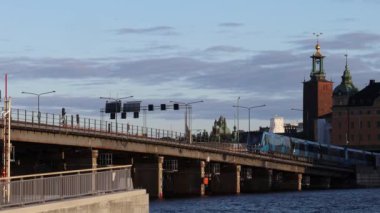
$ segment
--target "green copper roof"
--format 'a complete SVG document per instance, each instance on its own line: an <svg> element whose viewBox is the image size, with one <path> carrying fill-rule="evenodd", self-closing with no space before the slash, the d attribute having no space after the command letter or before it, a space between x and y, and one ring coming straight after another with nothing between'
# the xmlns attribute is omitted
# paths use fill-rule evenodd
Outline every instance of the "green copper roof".
<svg viewBox="0 0 380 213"><path fill-rule="evenodd" d="M346 63L344 72L342 76L342 80L341 84L337 86L334 90L333 95L340 96L350 95L354 94L358 92L358 89L354 86L348 65L347 60L347 54L346 56Z"/></svg>

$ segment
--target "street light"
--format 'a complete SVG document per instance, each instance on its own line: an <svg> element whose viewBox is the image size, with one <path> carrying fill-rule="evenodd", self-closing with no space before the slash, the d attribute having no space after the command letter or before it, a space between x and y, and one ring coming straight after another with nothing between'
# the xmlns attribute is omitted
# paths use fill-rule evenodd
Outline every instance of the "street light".
<svg viewBox="0 0 380 213"><path fill-rule="evenodd" d="M248 111L248 129L247 144L248 144L250 137L250 121L251 109L263 107L267 106L264 103L263 105L253 106L249 107L236 105L233 105L233 107L247 109Z"/></svg>
<svg viewBox="0 0 380 213"><path fill-rule="evenodd" d="M239 107L240 95L237 99L237 106L236 104L237 108L236 106L237 114L237 142L239 142Z"/></svg>
<svg viewBox="0 0 380 213"><path fill-rule="evenodd" d="M40 96L43 95L57 92L54 90L52 91L51 91L40 93L35 93L22 91L21 93L24 94L28 94L37 96L38 102L38 121L40 124Z"/></svg>
<svg viewBox="0 0 380 213"><path fill-rule="evenodd" d="M125 97L118 98L106 97L100 97L100 99L111 100L116 101L114 102L119 102L123 99L125 99L135 97L133 96L127 96ZM116 133L118 128L117 117L117 104L115 104L115 117Z"/></svg>
<svg viewBox="0 0 380 213"><path fill-rule="evenodd" d="M175 101L169 101L172 103L176 103L185 105L185 130L186 138L191 145L192 141L192 135L191 131L192 117L192 111L191 104L194 104L204 102L203 100L198 100L200 101L196 101L187 103Z"/></svg>

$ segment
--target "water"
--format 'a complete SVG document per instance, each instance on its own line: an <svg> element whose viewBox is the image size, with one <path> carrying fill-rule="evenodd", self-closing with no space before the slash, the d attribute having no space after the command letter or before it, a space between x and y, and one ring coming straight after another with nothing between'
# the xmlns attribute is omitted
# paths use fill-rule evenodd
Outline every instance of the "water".
<svg viewBox="0 0 380 213"><path fill-rule="evenodd" d="M167 200L156 200L150 201L150 212L198 212L226 212L230 213L235 212L298 212L302 213L307 212L320 212L324 213L333 212L372 212L370 213L380 212L380 189L352 189L350 190L334 190L314 191L292 192L285 192L261 194L244 194L232 196L216 196L197 198L171 199Z"/></svg>

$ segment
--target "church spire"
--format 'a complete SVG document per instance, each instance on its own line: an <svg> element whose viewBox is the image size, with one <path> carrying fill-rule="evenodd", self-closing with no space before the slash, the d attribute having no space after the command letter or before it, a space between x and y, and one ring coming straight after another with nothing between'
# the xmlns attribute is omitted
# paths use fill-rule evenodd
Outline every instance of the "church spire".
<svg viewBox="0 0 380 213"><path fill-rule="evenodd" d="M340 84L334 90L334 91L333 95L337 97L338 96L346 96L348 97L354 94L358 91L356 87L354 86L348 63L348 56L349 55L345 54L346 61L345 65L345 69L342 76L341 77L342 80Z"/></svg>

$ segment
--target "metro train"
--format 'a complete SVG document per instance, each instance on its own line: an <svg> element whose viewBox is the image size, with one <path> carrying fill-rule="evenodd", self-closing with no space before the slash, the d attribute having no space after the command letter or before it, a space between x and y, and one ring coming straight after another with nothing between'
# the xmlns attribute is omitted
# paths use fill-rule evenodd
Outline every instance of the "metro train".
<svg viewBox="0 0 380 213"><path fill-rule="evenodd" d="M342 164L349 166L354 165L380 166L380 153L371 152L362 150L327 144L323 144L311 141L291 137L267 132L263 132L263 133L253 138L248 145L248 150L250 151L264 153L278 153L288 155L293 155L293 156L309 158L323 162L329 163Z"/></svg>

